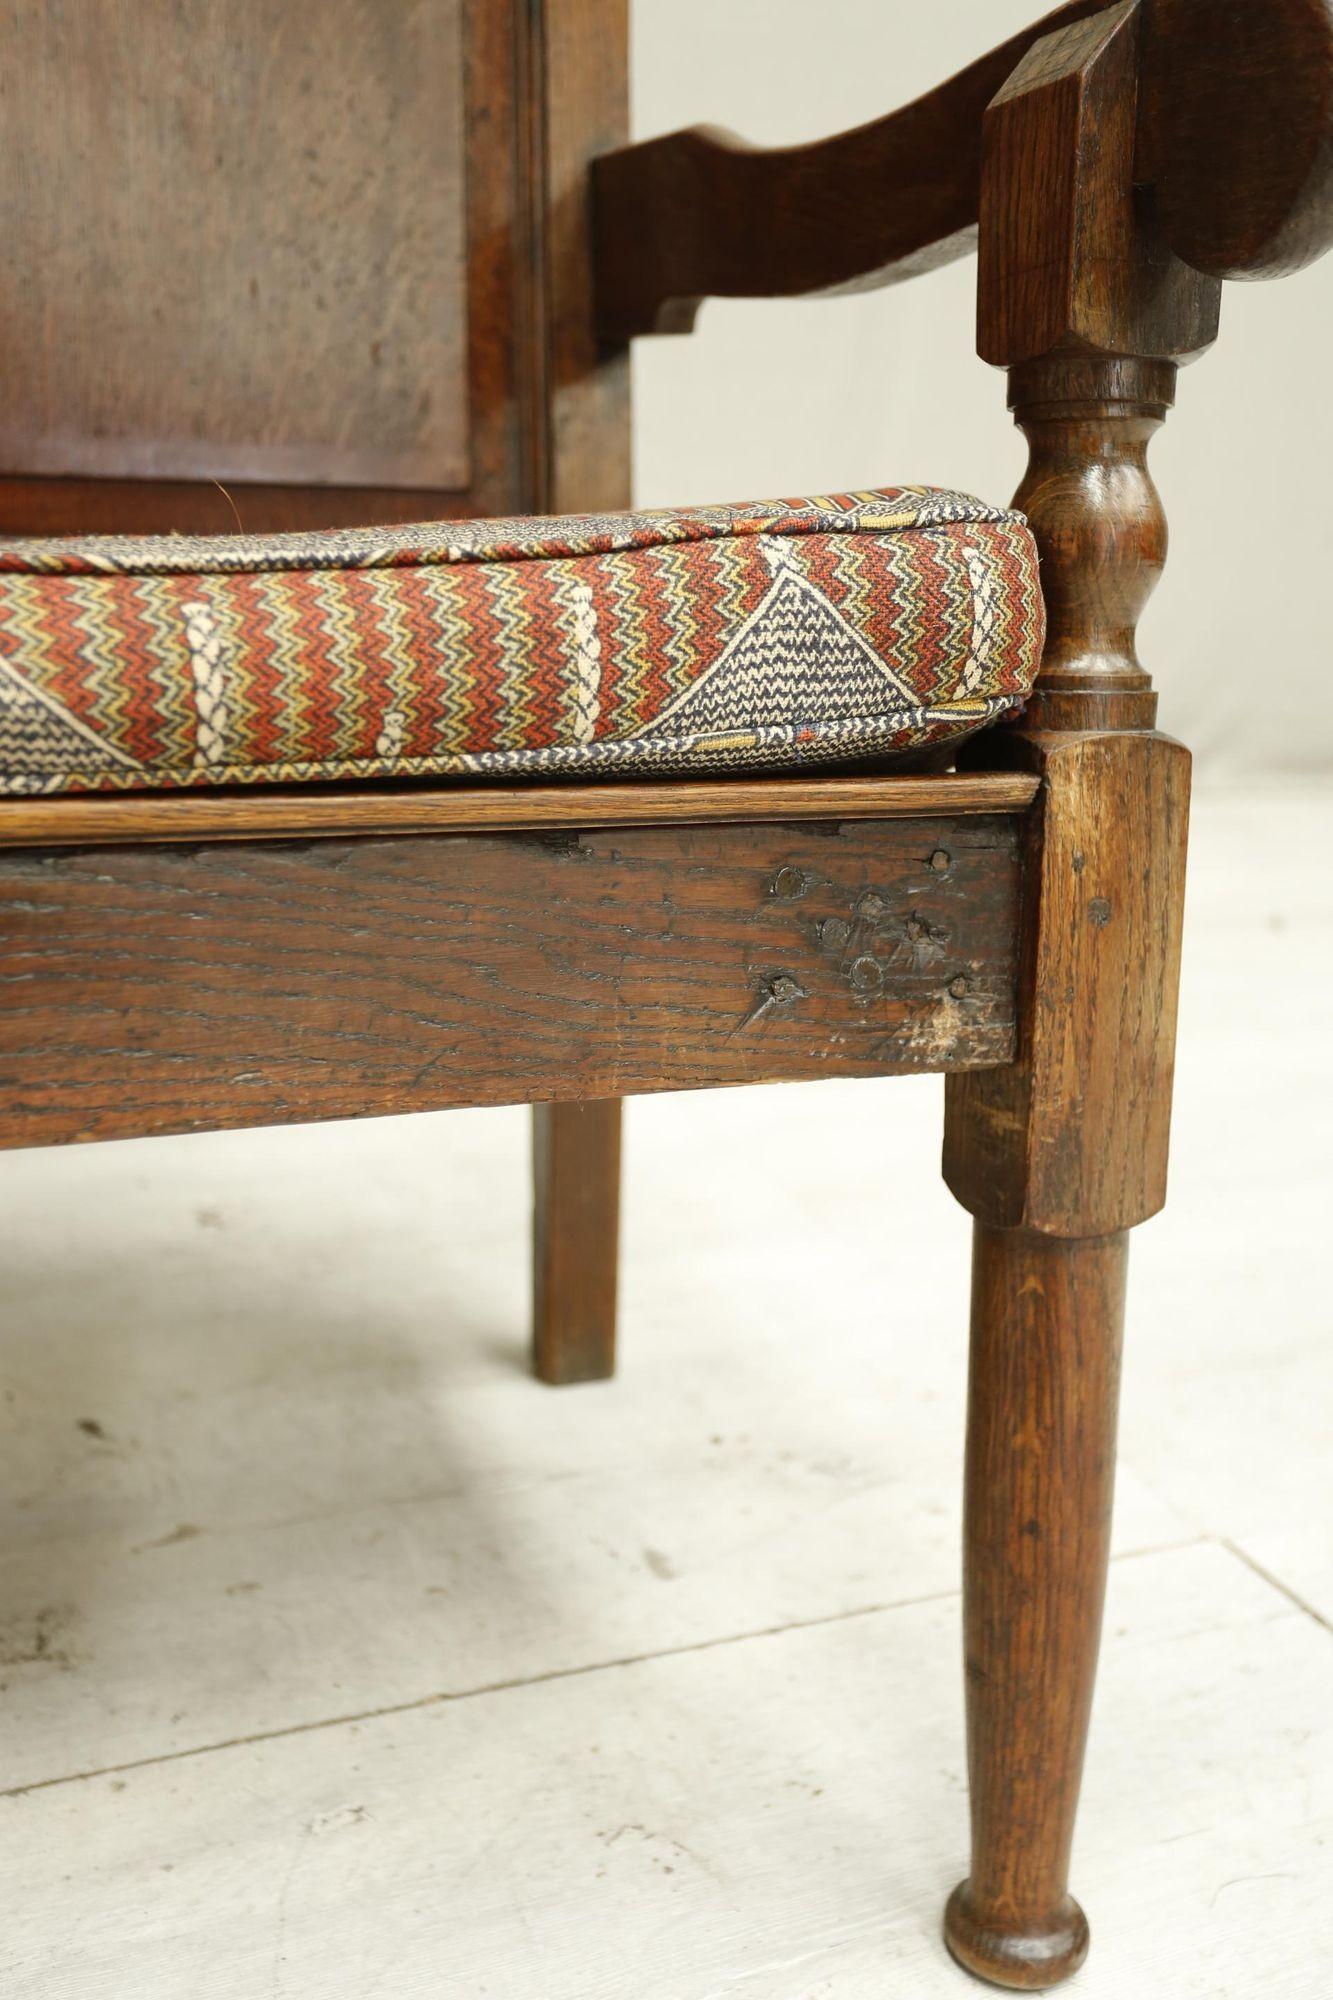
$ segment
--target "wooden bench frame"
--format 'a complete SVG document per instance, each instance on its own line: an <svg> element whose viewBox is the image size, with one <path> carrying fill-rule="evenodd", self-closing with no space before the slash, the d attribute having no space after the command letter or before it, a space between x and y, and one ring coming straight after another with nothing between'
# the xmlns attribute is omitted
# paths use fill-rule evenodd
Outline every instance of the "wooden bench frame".
<svg viewBox="0 0 1333 2000"><path fill-rule="evenodd" d="M7 988L0 1143L15 1145L507 1101L538 1102L535 1358L548 1382L607 1374L613 1359L620 1096L644 1091L768 1079L948 1071L945 1177L976 1220L967 1488L965 1621L973 1829L972 1873L950 1902L945 1934L962 1964L1001 1985L1044 1988L1078 1967L1089 1933L1066 1884L1105 1584L1128 1232L1164 1201L1189 784L1188 753L1155 730L1156 698L1134 648L1135 624L1165 560L1165 525L1144 452L1174 399L1177 368L1214 338L1222 278L1282 275L1322 252L1333 234L1333 14L1324 0L1076 0L907 109L824 144L764 155L705 132L622 146L624 38L620 0L550 0L537 11L548 241L540 496L553 507L610 504L624 496L624 342L635 334L685 330L708 294L775 296L890 282L980 244L979 351L1004 368L1032 459L1017 498L1038 535L1051 628L1038 688L1023 723L974 740L958 773L498 791L418 789L16 801L0 804L0 976Z"/></svg>

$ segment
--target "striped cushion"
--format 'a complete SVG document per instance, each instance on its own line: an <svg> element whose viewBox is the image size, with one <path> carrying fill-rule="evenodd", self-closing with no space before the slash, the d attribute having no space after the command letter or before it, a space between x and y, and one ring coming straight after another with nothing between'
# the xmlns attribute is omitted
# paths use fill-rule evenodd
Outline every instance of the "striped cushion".
<svg viewBox="0 0 1333 2000"><path fill-rule="evenodd" d="M672 512L484 522L288 536L0 541L0 793L19 794L410 777L735 771L893 756L958 739L1022 703L1038 664L1044 625L1034 546L1022 518L947 491L894 487L875 492Z"/></svg>

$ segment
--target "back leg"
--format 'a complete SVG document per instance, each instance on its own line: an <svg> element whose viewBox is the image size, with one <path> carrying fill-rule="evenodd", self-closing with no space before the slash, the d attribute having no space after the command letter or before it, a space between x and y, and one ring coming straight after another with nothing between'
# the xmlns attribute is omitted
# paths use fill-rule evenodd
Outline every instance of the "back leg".
<svg viewBox="0 0 1333 2000"><path fill-rule="evenodd" d="M539 1379L555 1386L607 1378L614 1373L615 1357L621 1146L621 1099L534 1105L534 1272L533 1367Z"/></svg>

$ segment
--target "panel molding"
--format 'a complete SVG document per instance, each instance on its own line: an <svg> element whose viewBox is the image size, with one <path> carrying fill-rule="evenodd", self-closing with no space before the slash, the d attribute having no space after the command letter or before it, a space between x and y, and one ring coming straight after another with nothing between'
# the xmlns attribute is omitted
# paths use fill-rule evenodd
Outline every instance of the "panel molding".
<svg viewBox="0 0 1333 2000"><path fill-rule="evenodd" d="M589 158L624 139L627 31L625 0L448 0L459 9L465 159L467 484L450 475L412 485L375 484L350 461L323 483L236 478L217 463L202 465L200 478L121 478L0 473L0 532L18 534L278 531L628 504L628 396L624 352L598 347L591 328ZM14 88L22 77L22 35L7 73ZM22 358L11 355L11 379L22 384ZM417 197L411 180L402 190L405 208Z"/></svg>

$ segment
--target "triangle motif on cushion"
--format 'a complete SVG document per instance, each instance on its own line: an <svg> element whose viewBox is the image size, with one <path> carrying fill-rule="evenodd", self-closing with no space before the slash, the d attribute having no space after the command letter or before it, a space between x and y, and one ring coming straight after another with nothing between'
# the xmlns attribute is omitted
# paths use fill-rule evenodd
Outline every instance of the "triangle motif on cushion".
<svg viewBox="0 0 1333 2000"><path fill-rule="evenodd" d="M790 540L761 536L758 541L774 575L769 590L712 664L663 711L634 733L640 736L719 734L789 721L795 715L808 724L879 715L890 709L918 710L922 696L897 675L806 574Z"/></svg>
<svg viewBox="0 0 1333 2000"><path fill-rule="evenodd" d="M53 696L33 685L0 656L0 793L18 796L38 795L66 779L71 769L84 774L143 769L138 762L95 733Z"/></svg>

